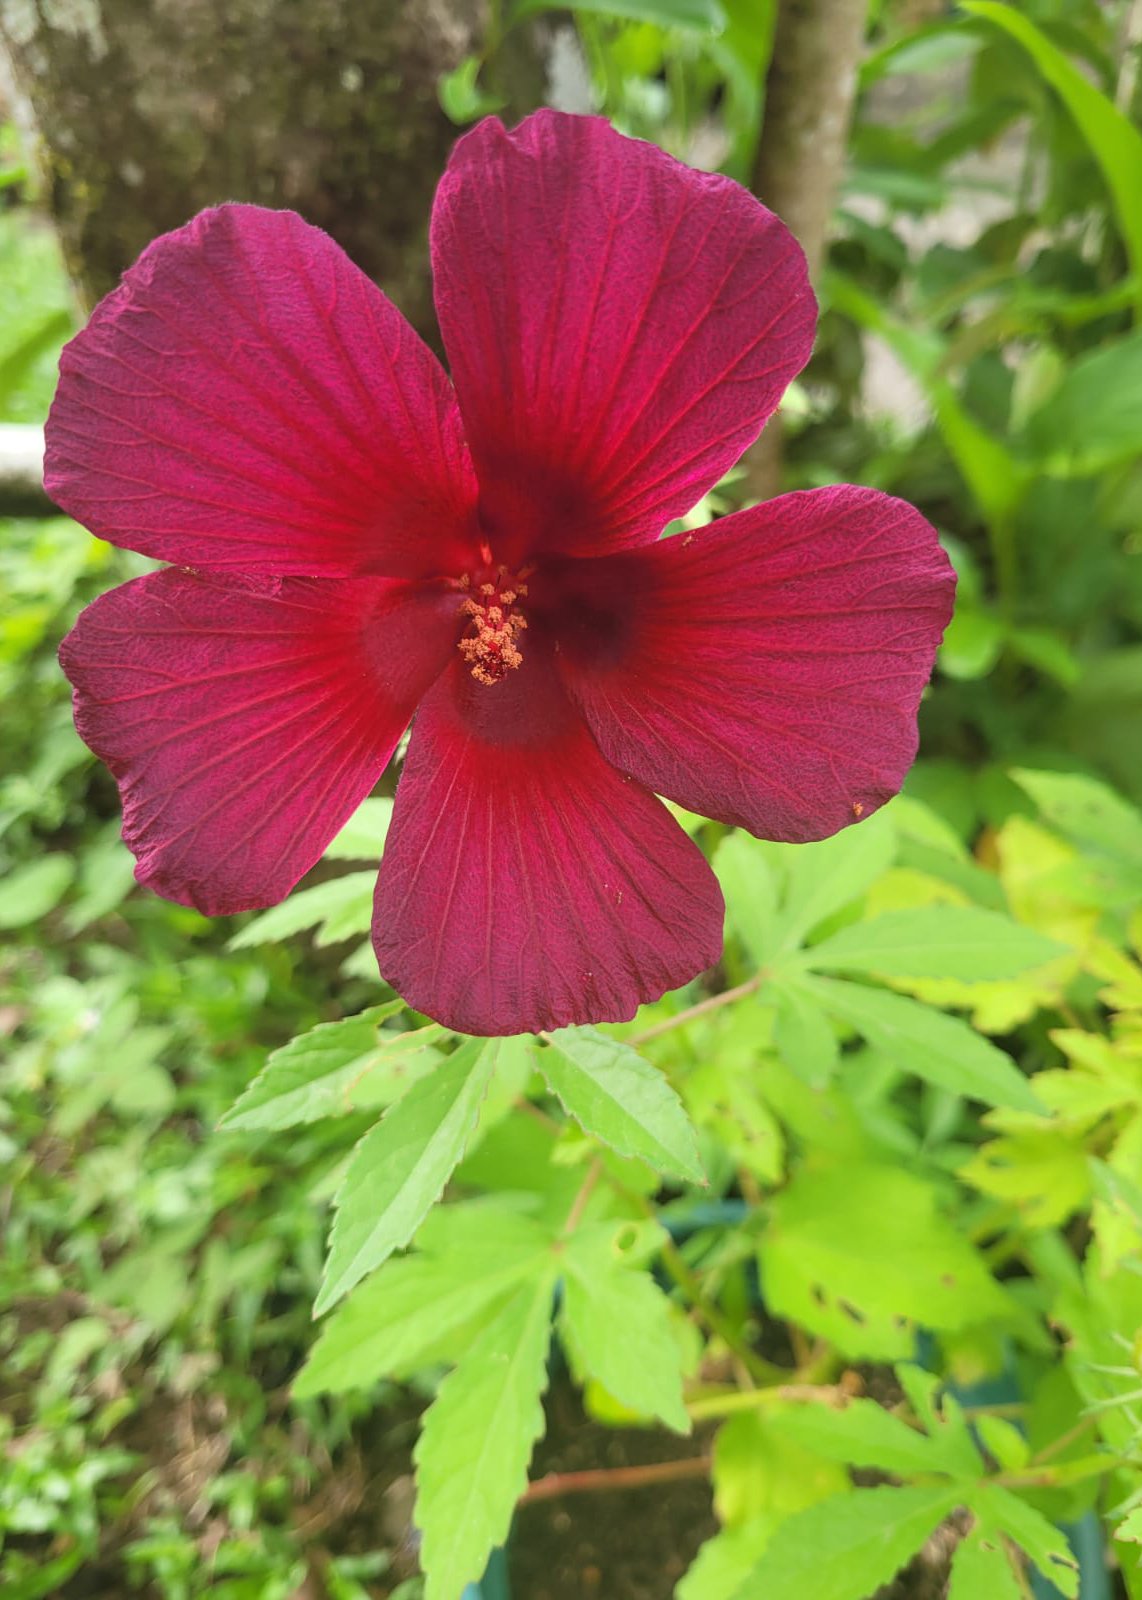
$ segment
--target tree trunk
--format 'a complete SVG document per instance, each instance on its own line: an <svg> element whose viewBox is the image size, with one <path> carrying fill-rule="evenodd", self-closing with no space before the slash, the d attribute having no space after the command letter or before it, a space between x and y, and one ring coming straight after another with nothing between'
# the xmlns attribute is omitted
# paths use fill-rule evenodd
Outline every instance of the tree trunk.
<svg viewBox="0 0 1142 1600"><path fill-rule="evenodd" d="M432 193L457 132L437 104L436 80L481 43L487 0L115 0L0 0L0 45L6 46L17 113L37 138L49 207L59 227L68 265L81 297L89 305L109 289L152 237L181 224L201 208L230 198L295 209L331 233L365 271L381 282L421 331L432 329L430 286L425 268L427 225Z"/></svg>
<svg viewBox="0 0 1142 1600"><path fill-rule="evenodd" d="M805 251L812 280L817 278L823 259L829 221L842 173L869 0L778 0L773 50L767 76L764 118L752 185L757 196L787 224ZM746 460L750 493L763 500L780 491L782 462L780 418L772 418Z"/></svg>

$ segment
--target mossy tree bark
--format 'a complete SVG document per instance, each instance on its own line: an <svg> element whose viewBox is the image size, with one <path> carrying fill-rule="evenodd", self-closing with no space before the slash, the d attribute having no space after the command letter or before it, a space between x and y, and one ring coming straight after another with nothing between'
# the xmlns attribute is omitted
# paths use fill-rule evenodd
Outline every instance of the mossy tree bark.
<svg viewBox="0 0 1142 1600"><path fill-rule="evenodd" d="M433 190L457 131L438 106L436 80L479 44L486 24L485 0L224 0L0 0L0 45L5 45L17 111L30 127L41 154L47 201L59 227L70 272L87 305L115 285L121 272L156 234L180 225L201 208L230 198L295 209L331 233L363 268L381 283L423 332L432 329L430 286L425 268L427 222ZM535 102L534 82L521 85L521 102Z"/></svg>

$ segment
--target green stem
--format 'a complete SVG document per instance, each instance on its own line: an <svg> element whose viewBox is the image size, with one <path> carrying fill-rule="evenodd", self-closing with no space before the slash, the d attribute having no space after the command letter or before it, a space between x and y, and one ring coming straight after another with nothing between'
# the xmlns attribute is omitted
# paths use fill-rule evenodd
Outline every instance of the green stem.
<svg viewBox="0 0 1142 1600"><path fill-rule="evenodd" d="M823 1404L833 1409L841 1409L853 1396L844 1385L817 1385L798 1383L776 1383L760 1388L707 1396L694 1400L687 1405L688 1414L696 1421L720 1418L762 1409L768 1406L793 1403Z"/></svg>

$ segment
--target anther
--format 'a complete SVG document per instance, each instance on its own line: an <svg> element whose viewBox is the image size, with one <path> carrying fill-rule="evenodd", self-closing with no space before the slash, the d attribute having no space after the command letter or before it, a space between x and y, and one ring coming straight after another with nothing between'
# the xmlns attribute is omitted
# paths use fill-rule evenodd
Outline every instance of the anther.
<svg viewBox="0 0 1142 1600"><path fill-rule="evenodd" d="M516 610L517 601L528 592L525 586L502 565L497 569L494 581L484 581L477 586L475 596L470 595L461 602L460 614L470 619L470 626L464 638L459 641L460 652L475 680L489 686L501 681L509 671L518 668L523 658L516 641L527 626L527 619ZM459 582L460 589L470 589L470 580L466 577Z"/></svg>

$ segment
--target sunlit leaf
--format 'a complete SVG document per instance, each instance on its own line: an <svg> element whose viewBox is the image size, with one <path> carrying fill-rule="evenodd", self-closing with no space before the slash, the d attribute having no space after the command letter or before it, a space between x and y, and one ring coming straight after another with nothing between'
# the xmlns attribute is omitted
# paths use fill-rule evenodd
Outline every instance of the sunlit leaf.
<svg viewBox="0 0 1142 1600"><path fill-rule="evenodd" d="M1077 1562L1065 1536L1046 1519L1041 1512L999 1484L991 1483L980 1486L973 1495L972 1504L982 1519L1006 1533L1051 1584L1070 1600L1079 1594L1079 1570Z"/></svg>
<svg viewBox="0 0 1142 1600"><path fill-rule="evenodd" d="M404 1379L437 1362L459 1359L470 1342L471 1329L491 1319L523 1280L534 1277L550 1253L550 1237L538 1223L502 1207L482 1204L443 1209L444 1235L437 1253L418 1253L390 1260L335 1307L292 1390L298 1398L371 1386L381 1377Z"/></svg>
<svg viewBox="0 0 1142 1600"><path fill-rule="evenodd" d="M895 1575L958 1503L958 1490L939 1485L922 1487L859 1489L832 1498L799 1513L781 1525L734 1600L865 1600Z"/></svg>
<svg viewBox="0 0 1142 1600"><path fill-rule="evenodd" d="M360 805L355 813L325 849L324 856L329 859L380 861L395 802L389 797L369 797Z"/></svg>
<svg viewBox="0 0 1142 1600"><path fill-rule="evenodd" d="M1011 978L1067 952L1065 947L1007 918L987 910L963 907L936 906L886 913L844 929L804 953L803 962L816 971L874 973L882 976L952 978L971 982Z"/></svg>
<svg viewBox="0 0 1142 1600"><path fill-rule="evenodd" d="M415 1521L422 1534L421 1562L426 1574L426 1600L457 1600L467 1584L479 1579L492 1549L505 1541L514 1505L526 1486L527 1467L534 1444L543 1429L542 1393L545 1386L554 1268L520 1287L489 1326L476 1338L458 1366L444 1380L426 1414L415 1453L417 1492Z"/></svg>
<svg viewBox="0 0 1142 1600"><path fill-rule="evenodd" d="M817 924L861 896L892 862L896 846L894 831L889 816L881 812L820 842L805 845L777 847L776 858L784 862L789 881L780 917L780 938L785 949L798 945Z"/></svg>
<svg viewBox="0 0 1142 1600"><path fill-rule="evenodd" d="M427 1047L443 1035L436 1025L404 1034L382 1030L382 1023L404 1009L402 1001L394 1000L340 1021L322 1024L295 1038L270 1056L264 1068L220 1121L219 1127L230 1129L262 1129L281 1128L388 1104L433 1066L439 1057Z"/></svg>
<svg viewBox="0 0 1142 1600"><path fill-rule="evenodd" d="M1142 814L1103 782L1083 774L1015 769L1012 774L1015 780L1032 798L1048 822L1079 844L1103 854L1112 855L1132 864L1142 866Z"/></svg>
<svg viewBox="0 0 1142 1600"><path fill-rule="evenodd" d="M972 1444L965 1425L959 1422L960 1436L949 1449L950 1429L946 1426L933 1436L919 1431L871 1400L855 1399L840 1409L817 1404L790 1406L781 1410L778 1426L791 1438L822 1455L860 1468L873 1468L902 1477L940 1472L959 1478L966 1464L974 1477L982 1473L982 1463Z"/></svg>
<svg viewBox="0 0 1142 1600"><path fill-rule="evenodd" d="M293 893L283 902L258 916L229 940L229 949L236 950L276 942L310 928L318 928L317 944L328 944L368 931L371 922L376 870L345 874Z"/></svg>
<svg viewBox="0 0 1142 1600"><path fill-rule="evenodd" d="M495 1064L496 1041L469 1040L425 1078L421 1079L357 1145L339 1190L324 1280L315 1307L315 1315L322 1313L393 1252L407 1244L431 1206L437 1201L471 1134Z"/></svg>
<svg viewBox="0 0 1142 1600"><path fill-rule="evenodd" d="M1026 1592L1016 1575L1014 1566L1002 1539L997 1533L977 1524L956 1548L946 1600L1021 1600L1025 1600Z"/></svg>
<svg viewBox="0 0 1142 1600"><path fill-rule="evenodd" d="M1032 1087L1008 1055L960 1020L900 995L843 980L809 977L802 980L805 988L830 1014L850 1024L905 1070L950 1091L990 1104L1034 1111L1041 1109Z"/></svg>
<svg viewBox="0 0 1142 1600"><path fill-rule="evenodd" d="M705 1182L695 1138L681 1101L661 1071L630 1047L589 1027L561 1029L550 1035L547 1047L536 1051L537 1066L568 1113L588 1132L624 1155L640 1158L655 1168L698 1183Z"/></svg>
<svg viewBox="0 0 1142 1600"><path fill-rule="evenodd" d="M771 1212L758 1248L763 1292L769 1309L826 1338L850 1358L902 1359L912 1352L916 1327L955 1329L973 1322L1010 1317L1010 1306L973 1247L941 1213L935 1188L899 1168L865 1162L846 1161L825 1167L801 1170L771 1204Z"/></svg>
<svg viewBox="0 0 1142 1600"><path fill-rule="evenodd" d="M660 1418L667 1426L682 1434L690 1431L690 1422L683 1402L680 1347L671 1330L669 1302L646 1271L625 1265L613 1223L578 1228L563 1250L564 1285L561 1324L581 1371L598 1381L609 1394L639 1416Z"/></svg>

